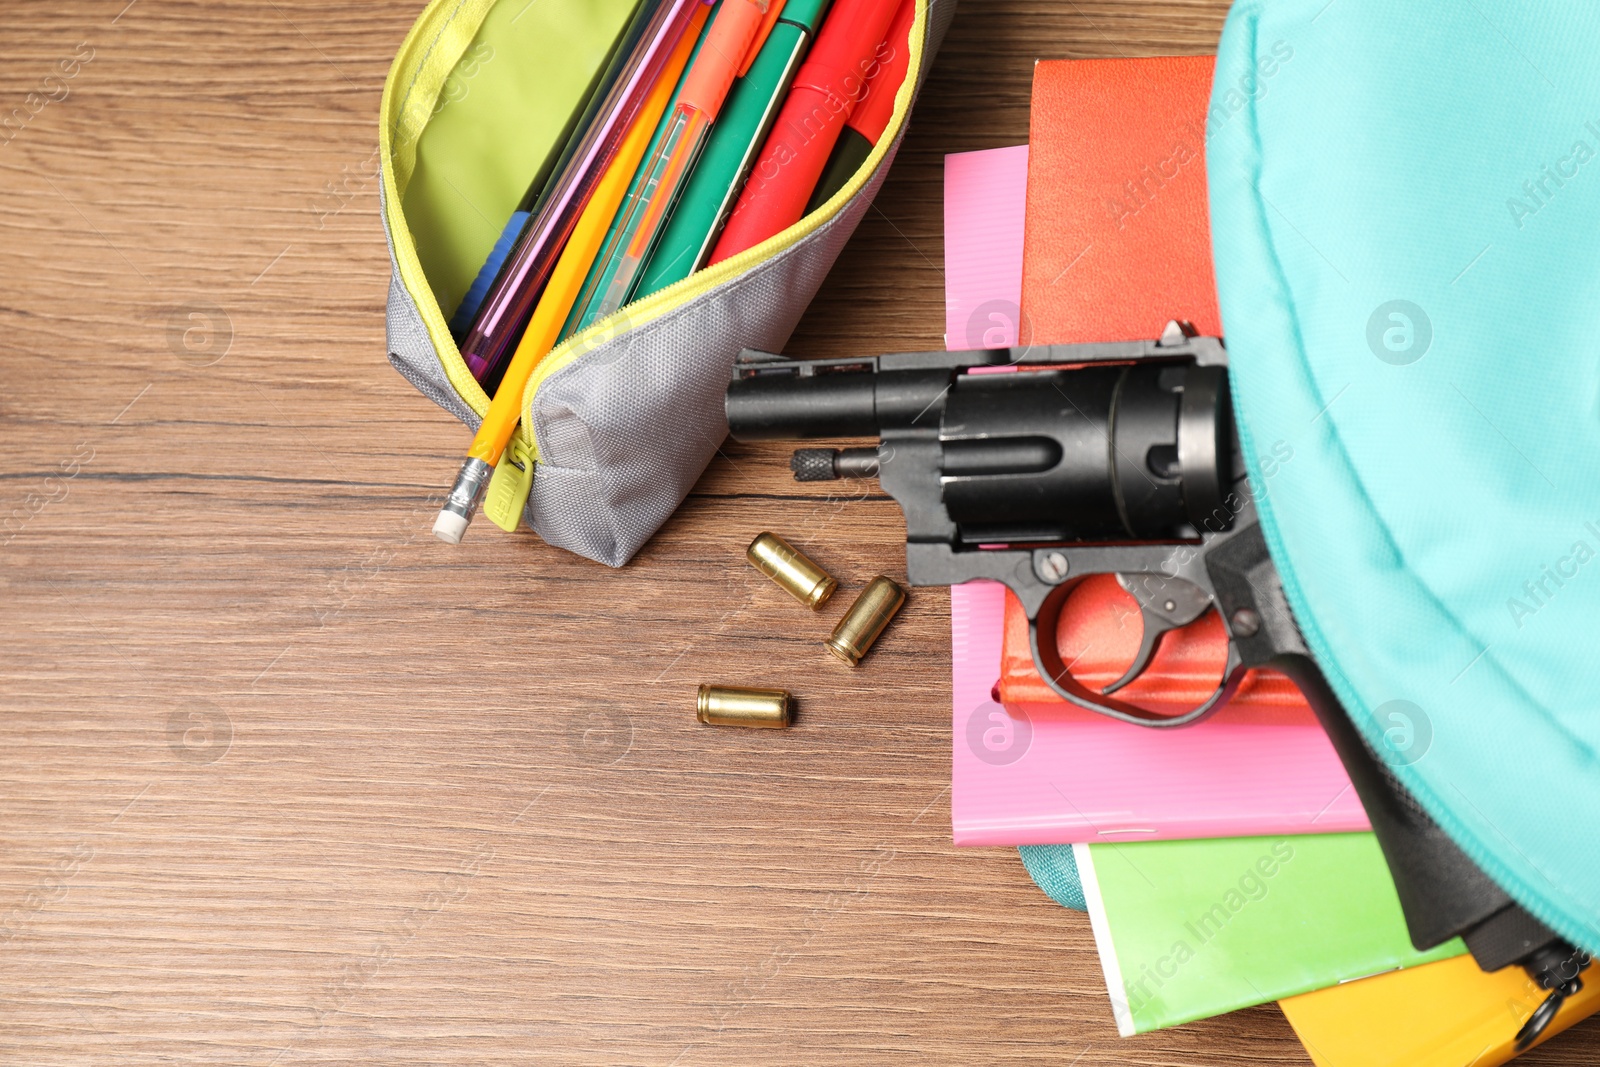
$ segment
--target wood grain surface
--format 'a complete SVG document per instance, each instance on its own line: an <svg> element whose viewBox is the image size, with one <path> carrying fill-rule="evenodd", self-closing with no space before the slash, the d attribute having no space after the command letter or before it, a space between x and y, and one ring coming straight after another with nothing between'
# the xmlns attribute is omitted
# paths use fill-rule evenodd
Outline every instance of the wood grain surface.
<svg viewBox="0 0 1600 1067"><path fill-rule="evenodd" d="M727 447L682 509L633 565L618 573L482 523L454 550L427 532L467 435L386 366L383 309L389 276L374 178L377 106L388 63L421 5L340 0L36 0L8 5L0 47L0 114L25 115L0 133L0 426L0 605L0 1062L8 1064L892 1064L1263 1065L1308 1062L1274 1006L1122 1042L1116 1037L1086 918L1047 901L1010 851L950 847L948 595L921 589L868 663L854 673L828 659L819 643L854 588L877 571L903 575L902 521L890 502L793 484L778 449ZM1025 141L1034 58L1210 52L1226 10L1221 0L971 0L961 6L893 175L795 336L790 352L814 357L941 345L941 166L944 153ZM789 533L846 582L839 604L810 617L742 562L743 545L765 527ZM802 712L790 732L709 729L694 723L694 689L701 681L790 687ZM1595 1063L1600 1027L1586 1025L1527 1058L1530 1065Z"/></svg>

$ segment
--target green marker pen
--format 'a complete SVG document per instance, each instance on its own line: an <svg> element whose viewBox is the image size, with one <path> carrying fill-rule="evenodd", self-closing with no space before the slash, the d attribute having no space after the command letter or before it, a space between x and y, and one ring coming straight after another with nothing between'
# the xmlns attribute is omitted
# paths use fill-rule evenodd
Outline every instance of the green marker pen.
<svg viewBox="0 0 1600 1067"><path fill-rule="evenodd" d="M788 0L750 70L737 82L653 254L643 269L634 297L644 297L681 280L699 268L709 256L727 213L733 207L829 4L829 0Z"/></svg>

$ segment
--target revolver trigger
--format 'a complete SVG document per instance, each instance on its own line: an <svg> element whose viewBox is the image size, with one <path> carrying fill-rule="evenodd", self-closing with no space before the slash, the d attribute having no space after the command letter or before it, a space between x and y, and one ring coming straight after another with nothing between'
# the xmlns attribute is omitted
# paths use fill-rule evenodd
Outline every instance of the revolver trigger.
<svg viewBox="0 0 1600 1067"><path fill-rule="evenodd" d="M1123 676L1100 691L1105 695L1116 692L1137 678L1149 664L1163 635L1172 630L1181 628L1196 620L1210 608L1211 602L1206 593L1189 581L1147 573L1117 574L1118 583L1138 602L1143 629L1140 647L1133 662Z"/></svg>
<svg viewBox="0 0 1600 1067"><path fill-rule="evenodd" d="M1203 702L1176 716L1158 714L1122 702L1106 694L1126 682L1127 678L1099 693L1071 677L1070 665L1062 661L1057 640L1057 619L1073 584L1070 580L1056 587L1030 618L1029 639L1032 658L1041 678L1059 695L1073 705L1126 723L1161 728L1177 728L1200 720L1230 699L1250 672L1243 666L1238 648L1231 643L1221 684ZM1191 622L1211 607L1210 595L1191 583L1152 574L1118 575L1125 588L1134 582L1150 591L1163 586L1165 595L1143 614L1154 614L1156 623L1147 630L1149 654L1141 653L1140 660L1129 673L1137 678L1142 663L1150 658L1161 634ZM1189 601L1180 611L1180 599ZM1173 601L1173 609L1167 609L1168 600Z"/></svg>
<svg viewBox="0 0 1600 1067"><path fill-rule="evenodd" d="M1109 695L1119 690L1137 678L1149 664L1160 641L1164 634L1178 627L1167 623L1148 610L1141 608L1141 616L1143 631L1140 647L1128 669L1121 677L1101 690L1102 694Z"/></svg>

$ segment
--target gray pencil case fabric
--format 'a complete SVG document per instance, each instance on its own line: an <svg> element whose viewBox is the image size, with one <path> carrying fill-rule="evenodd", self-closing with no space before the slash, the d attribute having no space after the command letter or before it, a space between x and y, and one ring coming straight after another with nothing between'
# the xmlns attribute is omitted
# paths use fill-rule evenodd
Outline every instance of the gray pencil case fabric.
<svg viewBox="0 0 1600 1067"><path fill-rule="evenodd" d="M525 395L521 428L506 455L533 462L533 478L522 520L548 543L612 566L624 565L682 502L726 436L723 398L735 356L745 347L779 352L881 186L905 132L910 107L954 13L954 0L918 0L907 74L889 128L854 179L834 197L784 233L632 304L562 342L541 363ZM387 309L389 361L422 393L475 430L489 401L467 370L446 324L457 297L430 280L423 260L450 237L407 196L408 185L428 161L429 127L453 93L470 101L471 81L460 78L463 68L488 81L488 65L520 47L517 68L537 67L543 45L505 30L513 22L495 1L433 0L401 47L385 87L380 135L381 203L393 270ZM513 186L512 199L492 226L502 225L516 204ZM438 471L443 489L451 472Z"/></svg>

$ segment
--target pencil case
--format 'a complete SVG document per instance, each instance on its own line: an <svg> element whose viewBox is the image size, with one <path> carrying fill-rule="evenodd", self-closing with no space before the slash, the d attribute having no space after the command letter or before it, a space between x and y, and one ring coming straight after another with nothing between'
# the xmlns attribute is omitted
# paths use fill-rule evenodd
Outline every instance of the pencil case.
<svg viewBox="0 0 1600 1067"><path fill-rule="evenodd" d="M892 120L864 164L838 193L788 229L754 247L634 302L563 341L540 363L522 399L522 422L506 454L533 476L522 520L546 542L614 567L626 563L681 503L727 434L722 401L735 355L746 347L779 352L881 185L902 139L913 102L954 11L954 1L917 0L906 76L897 96ZM533 177L552 158L618 30L635 4L630 0L534 3L518 0L432 0L401 45L387 78L380 108L380 199L392 270L386 317L389 360L420 392L475 430L490 400L468 370L446 324ZM453 470L443 463L434 474L445 489Z"/></svg>

